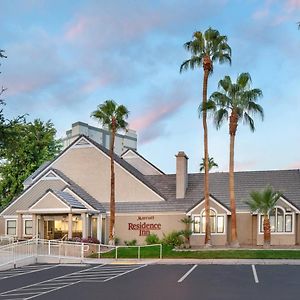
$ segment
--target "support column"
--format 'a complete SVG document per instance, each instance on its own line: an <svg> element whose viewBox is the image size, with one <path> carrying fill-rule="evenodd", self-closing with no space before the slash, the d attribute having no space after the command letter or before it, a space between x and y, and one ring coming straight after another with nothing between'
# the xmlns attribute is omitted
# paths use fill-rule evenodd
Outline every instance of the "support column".
<svg viewBox="0 0 300 300"><path fill-rule="evenodd" d="M101 244L102 238L102 216L100 213L97 217L97 238L100 242Z"/></svg>
<svg viewBox="0 0 300 300"><path fill-rule="evenodd" d="M88 214L86 214L87 228L87 237L90 237L91 235L91 227L92 229L91 223L91 219L92 219L90 215Z"/></svg>
<svg viewBox="0 0 300 300"><path fill-rule="evenodd" d="M32 214L32 235L33 237L37 237L37 230L38 232L37 223L37 218L36 214Z"/></svg>
<svg viewBox="0 0 300 300"><path fill-rule="evenodd" d="M72 220L73 216L72 213L69 213L68 216L68 239L72 239L72 227L73 229L72 223L73 221Z"/></svg>
<svg viewBox="0 0 300 300"><path fill-rule="evenodd" d="M45 238L44 227L45 226L44 223L44 216L41 216L40 219L40 224L39 222L40 226L40 238L43 239Z"/></svg>
<svg viewBox="0 0 300 300"><path fill-rule="evenodd" d="M82 213L81 215L82 223L82 238L87 238L87 226L86 217L86 213Z"/></svg>
<svg viewBox="0 0 300 300"><path fill-rule="evenodd" d="M18 239L22 239L23 237L23 216L20 212L18 215L17 224L17 237Z"/></svg>

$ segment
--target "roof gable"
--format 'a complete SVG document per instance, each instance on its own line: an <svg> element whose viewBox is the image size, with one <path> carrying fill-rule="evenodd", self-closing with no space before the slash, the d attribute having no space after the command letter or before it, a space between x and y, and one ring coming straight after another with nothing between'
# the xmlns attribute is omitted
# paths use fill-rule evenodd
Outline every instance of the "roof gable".
<svg viewBox="0 0 300 300"><path fill-rule="evenodd" d="M158 168L144 157L136 151L132 149L127 149L121 156L122 160L123 159L138 170L144 175L163 175L164 173Z"/></svg>
<svg viewBox="0 0 300 300"><path fill-rule="evenodd" d="M109 150L99 144L86 136L81 135L69 146L54 159L51 163L47 165L43 171L48 170L58 163L58 161L66 155L67 155L70 150L78 148L85 148L92 147L103 154L106 158L110 159L110 155ZM116 165L117 165L130 176L134 178L140 184L148 189L159 198L155 200L165 200L164 196L160 192L160 191L153 186L144 176L143 174L123 159L118 156L119 155L114 154L114 160ZM39 179L39 173L34 179L33 177L33 182Z"/></svg>

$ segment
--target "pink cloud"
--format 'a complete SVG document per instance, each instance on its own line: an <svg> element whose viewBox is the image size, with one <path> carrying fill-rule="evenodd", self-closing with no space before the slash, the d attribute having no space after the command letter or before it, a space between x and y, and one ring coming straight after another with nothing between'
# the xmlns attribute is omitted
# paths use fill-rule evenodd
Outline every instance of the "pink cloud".
<svg viewBox="0 0 300 300"><path fill-rule="evenodd" d="M257 169L257 164L258 162L254 160L251 160L247 161L236 161L235 164L235 171L240 171L253 170Z"/></svg>
<svg viewBox="0 0 300 300"><path fill-rule="evenodd" d="M71 24L68 28L65 34L66 39L69 40L74 40L84 32L87 26L87 21L84 17L80 17Z"/></svg>
<svg viewBox="0 0 300 300"><path fill-rule="evenodd" d="M298 9L300 9L300 0L288 0L285 6L288 12L292 12Z"/></svg>
<svg viewBox="0 0 300 300"><path fill-rule="evenodd" d="M139 117L136 118L131 121L130 126L134 129L138 131L143 130L147 128L153 124L158 122L166 118L172 114L176 111L184 104L185 100L179 100L175 101L166 103L155 104L153 109Z"/></svg>

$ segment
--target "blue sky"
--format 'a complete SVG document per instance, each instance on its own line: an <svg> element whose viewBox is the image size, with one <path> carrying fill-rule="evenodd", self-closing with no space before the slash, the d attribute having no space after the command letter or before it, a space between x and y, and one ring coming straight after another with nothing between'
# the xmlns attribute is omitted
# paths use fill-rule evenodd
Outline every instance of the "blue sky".
<svg viewBox="0 0 300 300"><path fill-rule="evenodd" d="M253 135L246 126L239 125L236 143L236 169L241 170L254 170L292 168L300 168L300 67L300 32L297 28L297 23L300 19L300 0L209 0L122 1L12 0L2 0L0 24L1 39L0 48L5 49L8 57L1 66L0 84L8 88L5 94L6 103L5 114L11 117L29 112L29 120L40 118L45 121L51 119L57 128L59 138L75 121L83 121L94 125L98 124L88 116L105 99L112 99L127 106L130 111L129 126L137 130L139 140L138 151L166 172L175 172L175 154L183 149L189 157L189 170L197 173L203 153L203 135L201 122L197 114L197 108L201 100L202 80L202 69L179 74L179 65L190 56L183 48L183 44L192 38L193 31L203 31L210 26L219 30L221 34L227 35L232 51L232 65L215 65L214 72L209 81L209 95L217 89L217 83L225 74L235 78L240 72L250 72L254 86L262 89L264 96L259 103L265 108L265 122L256 119L256 131ZM209 120L209 151L219 165L218 171L226 171L228 167L228 152L229 144L228 127L226 123L218 132Z"/></svg>

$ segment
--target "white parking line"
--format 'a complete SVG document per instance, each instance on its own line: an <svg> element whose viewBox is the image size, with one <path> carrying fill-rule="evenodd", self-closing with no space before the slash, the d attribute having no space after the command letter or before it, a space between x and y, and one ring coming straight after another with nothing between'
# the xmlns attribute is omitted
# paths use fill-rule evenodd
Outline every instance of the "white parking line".
<svg viewBox="0 0 300 300"><path fill-rule="evenodd" d="M259 282L256 270L255 265L252 265L252 269L255 283L259 283Z"/></svg>
<svg viewBox="0 0 300 300"><path fill-rule="evenodd" d="M109 278L103 281L103 282L107 282L108 281L124 275L131 272L135 271L139 269L147 266L146 264L144 265L142 265L136 268L134 268L119 274Z"/></svg>
<svg viewBox="0 0 300 300"><path fill-rule="evenodd" d="M14 269L7 271L0 272L0 280L1 280L18 276L23 275L24 275L40 271L51 269L60 266L58 265L50 265L52 266L46 265L38 265L34 266L23 267L15 269Z"/></svg>
<svg viewBox="0 0 300 300"><path fill-rule="evenodd" d="M120 267L120 268L116 265L110 267L107 265L98 265L93 267L85 269L58 277L50 279L37 283L14 289L4 292L0 294L0 299L19 299L26 300L34 298L69 286L82 282L105 282L124 275L139 269L147 265L132 265L125 267Z"/></svg>
<svg viewBox="0 0 300 300"><path fill-rule="evenodd" d="M193 272L192 271L198 266L196 265L194 265L191 269L182 276L178 281L178 283L180 283L184 281L188 275L191 275L189 274Z"/></svg>

